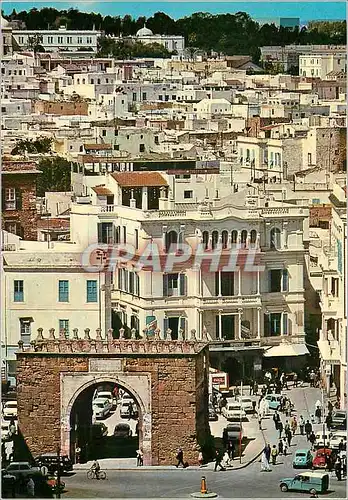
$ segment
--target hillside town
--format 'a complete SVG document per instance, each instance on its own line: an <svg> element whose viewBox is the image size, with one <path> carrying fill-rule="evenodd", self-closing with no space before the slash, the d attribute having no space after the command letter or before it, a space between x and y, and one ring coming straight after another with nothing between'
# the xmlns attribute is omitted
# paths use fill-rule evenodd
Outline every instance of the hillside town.
<svg viewBox="0 0 348 500"><path fill-rule="evenodd" d="M107 460L119 460L110 469L159 466L182 465L191 469L199 487L201 472L193 472L212 463L231 470L248 461L269 442L277 446L282 434L273 416L284 411L283 422L311 418L318 446L308 444L303 431L297 433L298 448L316 450L328 447L333 455L344 450L328 445L338 431L346 444L346 416L339 422L347 407L347 319L346 310L347 240L346 205L347 58L345 45L307 45L261 46L258 64L250 54L225 55L191 48L182 34L155 33L145 25L133 35L105 34L102 29L75 29L63 24L41 31L26 29L22 22L1 17L2 248L1 315L2 346L2 458L17 489L19 463L31 463L28 455L43 457L39 465L57 472L45 455L66 456L77 474L62 484L60 464L52 491L67 498L88 494L82 487L85 471L97 458L107 470ZM208 440L229 435L228 422L244 420L250 442L244 450L241 438L228 465L208 451ZM119 58L98 55L101 37L107 43L163 47L171 56ZM137 439L134 450L128 443L120 455L100 444L106 436ZM173 435L164 439L162 413L174 411L174 418L188 420L183 431L173 423ZM337 497L345 497L344 489L334 476L329 482ZM193 382L183 383L176 362ZM114 491L102 483L102 497L112 496ZM40 373L45 373L53 385L44 388ZM342 463L342 478L346 467L345 454L331 464ZM277 481L267 497L280 495ZM83 392L76 382L85 370ZM294 472L279 468L279 479ZM151 498L162 492L149 489L144 492ZM249 464L238 479L245 482ZM57 427L41 438L41 430ZM189 407L195 406L191 424ZM283 481L282 492L291 487ZM268 403L264 410L259 397Z"/></svg>

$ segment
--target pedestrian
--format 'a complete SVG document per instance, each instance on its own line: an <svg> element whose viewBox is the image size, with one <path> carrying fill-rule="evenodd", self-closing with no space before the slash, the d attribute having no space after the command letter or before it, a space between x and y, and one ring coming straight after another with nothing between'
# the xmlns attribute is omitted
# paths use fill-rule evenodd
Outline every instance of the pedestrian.
<svg viewBox="0 0 348 500"><path fill-rule="evenodd" d="M345 450L346 446L344 443L344 441L342 438L338 446L338 452L340 453Z"/></svg>
<svg viewBox="0 0 348 500"><path fill-rule="evenodd" d="M258 419L259 429L262 430L262 415L259 411L258 415Z"/></svg>
<svg viewBox="0 0 348 500"><path fill-rule="evenodd" d="M252 401L253 411L253 416L257 415L256 414L256 401L254 400Z"/></svg>
<svg viewBox="0 0 348 500"><path fill-rule="evenodd" d="M232 462L234 460L235 448L234 442L230 440L228 443L227 451L229 456L229 458Z"/></svg>
<svg viewBox="0 0 348 500"><path fill-rule="evenodd" d="M278 453L279 455L283 454L284 450L283 441L282 439L279 439L278 446Z"/></svg>
<svg viewBox="0 0 348 500"><path fill-rule="evenodd" d="M270 444L267 444L265 448L266 455L268 462L270 462L271 456L271 448Z"/></svg>
<svg viewBox="0 0 348 500"><path fill-rule="evenodd" d="M178 469L179 465L182 465L184 469L185 467L185 465L183 459L183 451L181 447L179 447L176 458L178 462L176 466Z"/></svg>
<svg viewBox="0 0 348 500"><path fill-rule="evenodd" d="M309 375L310 381L310 387L314 387L315 386L315 382L316 376L313 370L312 370Z"/></svg>
<svg viewBox="0 0 348 500"><path fill-rule="evenodd" d="M27 478L27 482L26 486L27 492L28 497L34 497L35 495L35 484L32 477L29 475Z"/></svg>
<svg viewBox="0 0 348 500"><path fill-rule="evenodd" d="M5 442L2 442L1 448L1 452L2 460L3 463L7 461L7 455Z"/></svg>
<svg viewBox="0 0 348 500"><path fill-rule="evenodd" d="M291 420L291 430L293 434L294 435L295 435L297 428L297 424L298 426L296 416L293 416Z"/></svg>
<svg viewBox="0 0 348 500"><path fill-rule="evenodd" d="M272 464L275 465L276 465L276 460L278 453L276 446L277 445L273 445L272 450L271 448L271 452Z"/></svg>
<svg viewBox="0 0 348 500"><path fill-rule="evenodd" d="M285 435L287 435L287 434L290 430L290 425L288 420L286 420L284 428Z"/></svg>
<svg viewBox="0 0 348 500"><path fill-rule="evenodd" d="M338 481L341 481L342 477L342 465L341 458L338 456L335 463L335 473Z"/></svg>
<svg viewBox="0 0 348 500"><path fill-rule="evenodd" d="M328 412L331 413L332 413L333 409L333 405L332 405L331 401L328 401L327 408L328 406Z"/></svg>
<svg viewBox="0 0 348 500"><path fill-rule="evenodd" d="M249 390L249 396L254 395L254 381L252 380L250 381Z"/></svg>
<svg viewBox="0 0 348 500"><path fill-rule="evenodd" d="M315 422L315 418L313 414L312 414L310 418L311 419L311 423L314 424Z"/></svg>
<svg viewBox="0 0 348 500"><path fill-rule="evenodd" d="M296 388L298 387L298 376L296 372L293 377L293 387Z"/></svg>
<svg viewBox="0 0 348 500"><path fill-rule="evenodd" d="M315 416L317 420L317 423L320 424L321 422L321 418L322 414L321 407L317 407L315 411Z"/></svg>
<svg viewBox="0 0 348 500"><path fill-rule="evenodd" d="M253 392L254 390L254 395L258 395L258 384L255 380L254 385Z"/></svg>
<svg viewBox="0 0 348 500"><path fill-rule="evenodd" d="M131 402L128 407L128 420L131 420L133 417L133 405Z"/></svg>
<svg viewBox="0 0 348 500"><path fill-rule="evenodd" d="M291 415L291 403L289 399L287 398L286 397L285 408L285 412L286 416L290 417Z"/></svg>
<svg viewBox="0 0 348 500"><path fill-rule="evenodd" d="M198 462L200 467L204 466L203 465L204 457L203 459L203 454L201 450L199 450L198 457Z"/></svg>
<svg viewBox="0 0 348 500"><path fill-rule="evenodd" d="M300 434L303 435L304 435L304 430L305 422L302 415L301 415L299 419L299 424Z"/></svg>
<svg viewBox="0 0 348 500"><path fill-rule="evenodd" d="M287 456L288 447L287 442L285 436L283 439L283 452L284 456Z"/></svg>
<svg viewBox="0 0 348 500"><path fill-rule="evenodd" d="M286 432L287 443L288 441L288 446L291 447L292 434L291 430L288 430L287 434Z"/></svg>
<svg viewBox="0 0 348 500"><path fill-rule="evenodd" d="M268 451L268 446L270 445L267 445L264 449L262 453L261 460L261 472L266 471L270 471L270 467L269 462L270 453Z"/></svg>
<svg viewBox="0 0 348 500"><path fill-rule="evenodd" d="M139 447L139 448L136 452L137 462L137 466L143 466L143 452L141 447Z"/></svg>
<svg viewBox="0 0 348 500"><path fill-rule="evenodd" d="M307 437L307 441L309 441L309 436L313 429L312 425L308 419L307 422L305 424L305 432Z"/></svg>
<svg viewBox="0 0 348 500"><path fill-rule="evenodd" d="M315 440L316 442L316 437L313 431L311 431L311 432L308 439L311 444L312 449L314 450Z"/></svg>
<svg viewBox="0 0 348 500"><path fill-rule="evenodd" d="M218 471L217 470L217 467L220 467L220 471L223 470L225 470L221 463L222 459L222 455L220 451L220 450L217 449L215 452L215 463L214 472Z"/></svg>
<svg viewBox="0 0 348 500"><path fill-rule="evenodd" d="M332 416L331 412L329 412L326 417L325 422L328 430L330 431L332 424Z"/></svg>
<svg viewBox="0 0 348 500"><path fill-rule="evenodd" d="M10 437L14 436L16 433L16 426L15 422L13 418L11 418L9 425L9 431Z"/></svg>
<svg viewBox="0 0 348 500"><path fill-rule="evenodd" d="M280 439L282 436L283 429L283 425L282 421L279 421L278 425L279 437Z"/></svg>
<svg viewBox="0 0 348 500"><path fill-rule="evenodd" d="M280 417L277 411L278 410L276 410L273 416L274 426L275 424L275 429L278 430L278 425L280 421Z"/></svg>
<svg viewBox="0 0 348 500"><path fill-rule="evenodd" d="M327 454L326 457L326 467L329 473L331 473L333 469L334 466L332 458L330 454Z"/></svg>
<svg viewBox="0 0 348 500"><path fill-rule="evenodd" d="M81 453L81 448L78 446L77 445L75 452L75 458L76 464L79 464L80 463Z"/></svg>

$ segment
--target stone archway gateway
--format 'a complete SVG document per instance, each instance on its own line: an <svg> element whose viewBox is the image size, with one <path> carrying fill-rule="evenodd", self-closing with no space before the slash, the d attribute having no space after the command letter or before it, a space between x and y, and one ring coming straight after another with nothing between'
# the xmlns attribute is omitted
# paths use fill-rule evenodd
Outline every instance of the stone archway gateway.
<svg viewBox="0 0 348 500"><path fill-rule="evenodd" d="M208 416L208 348L207 343L192 341L150 340L113 340L110 330L106 339L102 339L98 330L96 340L91 340L87 331L84 339L79 339L75 329L74 339L68 340L61 334L59 339L55 338L54 331L50 329L50 338L45 339L40 328L37 339L25 350L20 342L17 357L18 422L19 428L33 456L48 452L55 452L59 446L63 454L70 454L70 416L74 403L85 390L94 385L105 382L115 382L133 395L139 407L141 433L140 442L144 452L144 465L166 465L173 464L178 446L182 446L187 460L192 464L197 463L197 444L203 445L210 436Z"/></svg>

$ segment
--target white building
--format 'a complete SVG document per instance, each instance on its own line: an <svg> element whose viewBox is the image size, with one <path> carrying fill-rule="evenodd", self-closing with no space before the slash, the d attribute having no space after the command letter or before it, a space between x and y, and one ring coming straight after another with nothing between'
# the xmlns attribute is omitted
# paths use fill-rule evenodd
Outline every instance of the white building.
<svg viewBox="0 0 348 500"><path fill-rule="evenodd" d="M138 31L135 36L130 36L126 37L126 40L131 40L140 42L144 44L152 44L156 43L161 45L166 48L170 52L176 52L180 54L184 51L185 45L185 40L183 36L179 35L165 35L155 34L149 29L145 26ZM124 39L122 37L118 37L108 36L111 38L120 40Z"/></svg>
<svg viewBox="0 0 348 500"><path fill-rule="evenodd" d="M300 55L299 60L299 75L304 77L308 77L326 79L328 74L333 71L338 72L344 71L346 74L347 67L346 55L341 53L327 54L316 54Z"/></svg>
<svg viewBox="0 0 348 500"><path fill-rule="evenodd" d="M97 40L101 35L101 31L91 30L68 30L65 26L61 26L59 29L51 30L12 30L13 38L21 49L27 49L31 38L37 35L41 35L42 39L40 45L44 48L46 52L80 52L81 55L85 52L97 53Z"/></svg>

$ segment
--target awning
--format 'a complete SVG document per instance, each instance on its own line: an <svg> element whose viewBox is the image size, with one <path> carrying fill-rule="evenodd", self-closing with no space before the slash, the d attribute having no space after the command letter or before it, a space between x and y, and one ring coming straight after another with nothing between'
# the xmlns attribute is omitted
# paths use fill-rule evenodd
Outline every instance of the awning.
<svg viewBox="0 0 348 500"><path fill-rule="evenodd" d="M279 345L271 347L266 351L264 353L264 357L279 357L294 356L298 356L302 355L309 354L309 352L305 344L283 344L285 343Z"/></svg>
<svg viewBox="0 0 348 500"><path fill-rule="evenodd" d="M334 342L330 343L326 340L318 340L317 344L320 352L320 356L323 361L328 364L339 365L341 364L340 359L340 354L338 346Z"/></svg>

